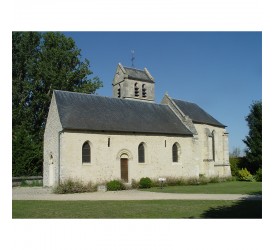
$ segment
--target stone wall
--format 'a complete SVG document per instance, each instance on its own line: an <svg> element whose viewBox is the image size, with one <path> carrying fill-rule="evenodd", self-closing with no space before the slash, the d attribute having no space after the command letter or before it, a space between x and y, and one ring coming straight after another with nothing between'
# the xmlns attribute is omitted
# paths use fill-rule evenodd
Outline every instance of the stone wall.
<svg viewBox="0 0 275 250"><path fill-rule="evenodd" d="M205 124L195 124L196 129L198 133L198 141L199 147L198 153L199 161L203 164L200 164L200 174L202 174L209 177L214 176L226 177L231 176L229 161L228 138L228 134L224 128L209 125ZM214 153L215 155L213 159L213 151L212 132L214 135Z"/></svg>
<svg viewBox="0 0 275 250"><path fill-rule="evenodd" d="M177 177L199 177L199 165L196 159L196 152L193 150L197 142L191 137L184 137L156 135L148 135L126 134L115 133L111 134L99 133L92 133L72 132L66 131L61 138L61 166L60 176L62 181L68 178L77 178L84 181L101 182L108 180L117 179L121 179L120 160L121 157L127 155L128 159L129 175L129 182L133 179L138 180L143 177L155 178L172 176ZM91 163L86 163L82 164L82 145L89 140L91 147ZM179 154L179 162L175 163L172 162L172 145L176 142L180 145ZM145 145L145 163L138 163L138 145L143 142ZM110 140L110 147L108 147L108 137Z"/></svg>
<svg viewBox="0 0 275 250"><path fill-rule="evenodd" d="M178 111L168 97L162 103L168 104L179 118L189 129L195 133L193 137L127 133L118 133L79 131L63 131L59 118L58 111L54 95L53 95L48 116L44 137L44 153L43 186L50 186L57 185L59 182L69 178L76 178L86 182L90 181L98 183L109 180L121 178L121 173L120 158L128 158L128 178L130 182L133 179L138 180L143 177L157 178L162 177L177 177L182 178L197 177L201 174L208 177L215 176L226 177L231 175L229 161L228 134L224 128L203 124L190 124L190 119ZM82 164L82 146L88 140L91 148L91 162ZM144 143L145 147L145 163L138 163L138 147L140 143ZM178 162L172 162L172 147L174 143L178 143L179 147L179 158ZM214 137L214 149L213 146L213 135ZM213 148L215 157L213 159Z"/></svg>
<svg viewBox="0 0 275 250"><path fill-rule="evenodd" d="M113 87L113 97L118 97L118 90L120 87L120 98L130 99L135 100L139 100L143 101L154 102L155 96L154 90L155 84L150 82L144 82L146 81L128 79L126 74L123 70L123 67L119 65L117 68L115 76L112 83ZM143 84L146 90L146 97L142 97L142 88ZM137 84L137 85L139 92L139 96L135 96L135 84ZM146 69L147 73L148 75L150 73Z"/></svg>
<svg viewBox="0 0 275 250"><path fill-rule="evenodd" d="M44 136L44 151L43 174L43 186L50 186L58 184L59 178L59 167L58 169L59 163L59 131L62 131L62 128L59 117L54 94L53 94L47 120Z"/></svg>

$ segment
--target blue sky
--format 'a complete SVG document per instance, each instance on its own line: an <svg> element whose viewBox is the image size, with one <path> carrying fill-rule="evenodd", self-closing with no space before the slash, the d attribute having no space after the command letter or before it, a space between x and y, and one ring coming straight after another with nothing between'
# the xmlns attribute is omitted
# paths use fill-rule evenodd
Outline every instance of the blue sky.
<svg viewBox="0 0 275 250"><path fill-rule="evenodd" d="M127 66L131 66L131 50L135 51L134 66L139 69L146 67L155 79L155 90L156 102L160 102L166 91L173 98L193 102L197 104L222 123L228 126L230 151L237 147L242 150L246 147L242 141L249 132L245 118L249 113L249 107L253 101L262 99L262 32L256 32L63 32L67 36L73 38L80 49L82 57L89 59L93 76L98 76L103 82L104 86L96 92L104 96L112 96L112 81L118 63Z"/></svg>

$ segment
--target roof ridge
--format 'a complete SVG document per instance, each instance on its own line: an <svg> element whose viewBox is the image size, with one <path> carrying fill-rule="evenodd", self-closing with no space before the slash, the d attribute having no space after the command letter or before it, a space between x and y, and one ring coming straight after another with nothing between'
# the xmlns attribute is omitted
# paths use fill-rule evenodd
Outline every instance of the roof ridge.
<svg viewBox="0 0 275 250"><path fill-rule="evenodd" d="M173 100L180 101L188 103L195 104L195 105L200 106L194 102L187 101L174 98L171 99Z"/></svg>
<svg viewBox="0 0 275 250"><path fill-rule="evenodd" d="M54 90L54 92L64 92L72 94L82 95L96 97L101 98L105 98L115 100L126 102L131 102L147 104L155 105L168 106L168 105L160 103L150 102L148 102L140 100L136 100L126 99L114 97L109 96L105 96L94 94L89 94L80 92L76 92L63 90Z"/></svg>
<svg viewBox="0 0 275 250"><path fill-rule="evenodd" d="M136 70L144 72L146 71L144 69L140 69L134 68L123 66L124 68L129 69Z"/></svg>

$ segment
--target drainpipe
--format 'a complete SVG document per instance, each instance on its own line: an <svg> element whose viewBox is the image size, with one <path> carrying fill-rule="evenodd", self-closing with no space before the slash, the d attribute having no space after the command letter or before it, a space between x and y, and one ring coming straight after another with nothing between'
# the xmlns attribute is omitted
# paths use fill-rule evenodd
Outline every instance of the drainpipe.
<svg viewBox="0 0 275 250"><path fill-rule="evenodd" d="M61 133L63 133L63 130L62 130L58 132L58 178L57 182L59 186L60 184L60 157L61 159L60 153L61 155L60 144L61 144L60 141Z"/></svg>

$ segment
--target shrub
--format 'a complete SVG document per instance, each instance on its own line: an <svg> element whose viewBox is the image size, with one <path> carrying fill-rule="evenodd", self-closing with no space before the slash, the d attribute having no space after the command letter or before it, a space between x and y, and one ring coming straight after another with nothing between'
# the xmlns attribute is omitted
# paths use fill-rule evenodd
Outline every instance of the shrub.
<svg viewBox="0 0 275 250"><path fill-rule="evenodd" d="M209 182L210 183L218 183L222 181L222 179L217 176L213 176L215 177L210 177Z"/></svg>
<svg viewBox="0 0 275 250"><path fill-rule="evenodd" d="M238 176L239 167L240 161L240 157L231 157L229 158L231 171L232 176Z"/></svg>
<svg viewBox="0 0 275 250"><path fill-rule="evenodd" d="M255 179L257 182L261 182L262 180L262 168L259 168L256 173L255 175Z"/></svg>
<svg viewBox="0 0 275 250"><path fill-rule="evenodd" d="M20 184L21 187L30 187L43 186L43 182L39 180L32 180L26 181L28 180L22 180Z"/></svg>
<svg viewBox="0 0 275 250"><path fill-rule="evenodd" d="M242 168L242 169L238 171L238 179L241 181L252 181L254 180L252 175L251 174L246 168Z"/></svg>
<svg viewBox="0 0 275 250"><path fill-rule="evenodd" d="M108 182L107 183L107 189L108 191L112 191L125 190L125 187L121 181L117 180L113 180Z"/></svg>
<svg viewBox="0 0 275 250"><path fill-rule="evenodd" d="M178 186L183 185L183 179L181 178L171 177L167 177L166 180L167 185L170 186Z"/></svg>
<svg viewBox="0 0 275 250"><path fill-rule="evenodd" d="M134 179L132 179L131 186L133 189L137 189L139 186L139 182Z"/></svg>
<svg viewBox="0 0 275 250"><path fill-rule="evenodd" d="M151 179L151 184L152 182L151 187L159 187L160 185L160 183L158 179ZM165 183L164 181L163 186L167 186L166 181Z"/></svg>
<svg viewBox="0 0 275 250"><path fill-rule="evenodd" d="M95 186L90 182L89 182L86 184L79 180L68 179L62 182L57 186L53 189L53 192L57 194L77 193L89 192L93 192L96 191L96 186Z"/></svg>
<svg viewBox="0 0 275 250"><path fill-rule="evenodd" d="M200 181L199 178L189 178L187 179L186 179L185 183L187 183L183 185L200 185ZM203 183L201 184L205 184L207 183Z"/></svg>
<svg viewBox="0 0 275 250"><path fill-rule="evenodd" d="M140 179L139 188L151 188L152 186L152 182L150 178L148 177L144 177L146 178L142 178Z"/></svg>
<svg viewBox="0 0 275 250"><path fill-rule="evenodd" d="M209 181L209 180L204 174L200 174L199 177L199 184L202 185L206 185Z"/></svg>

